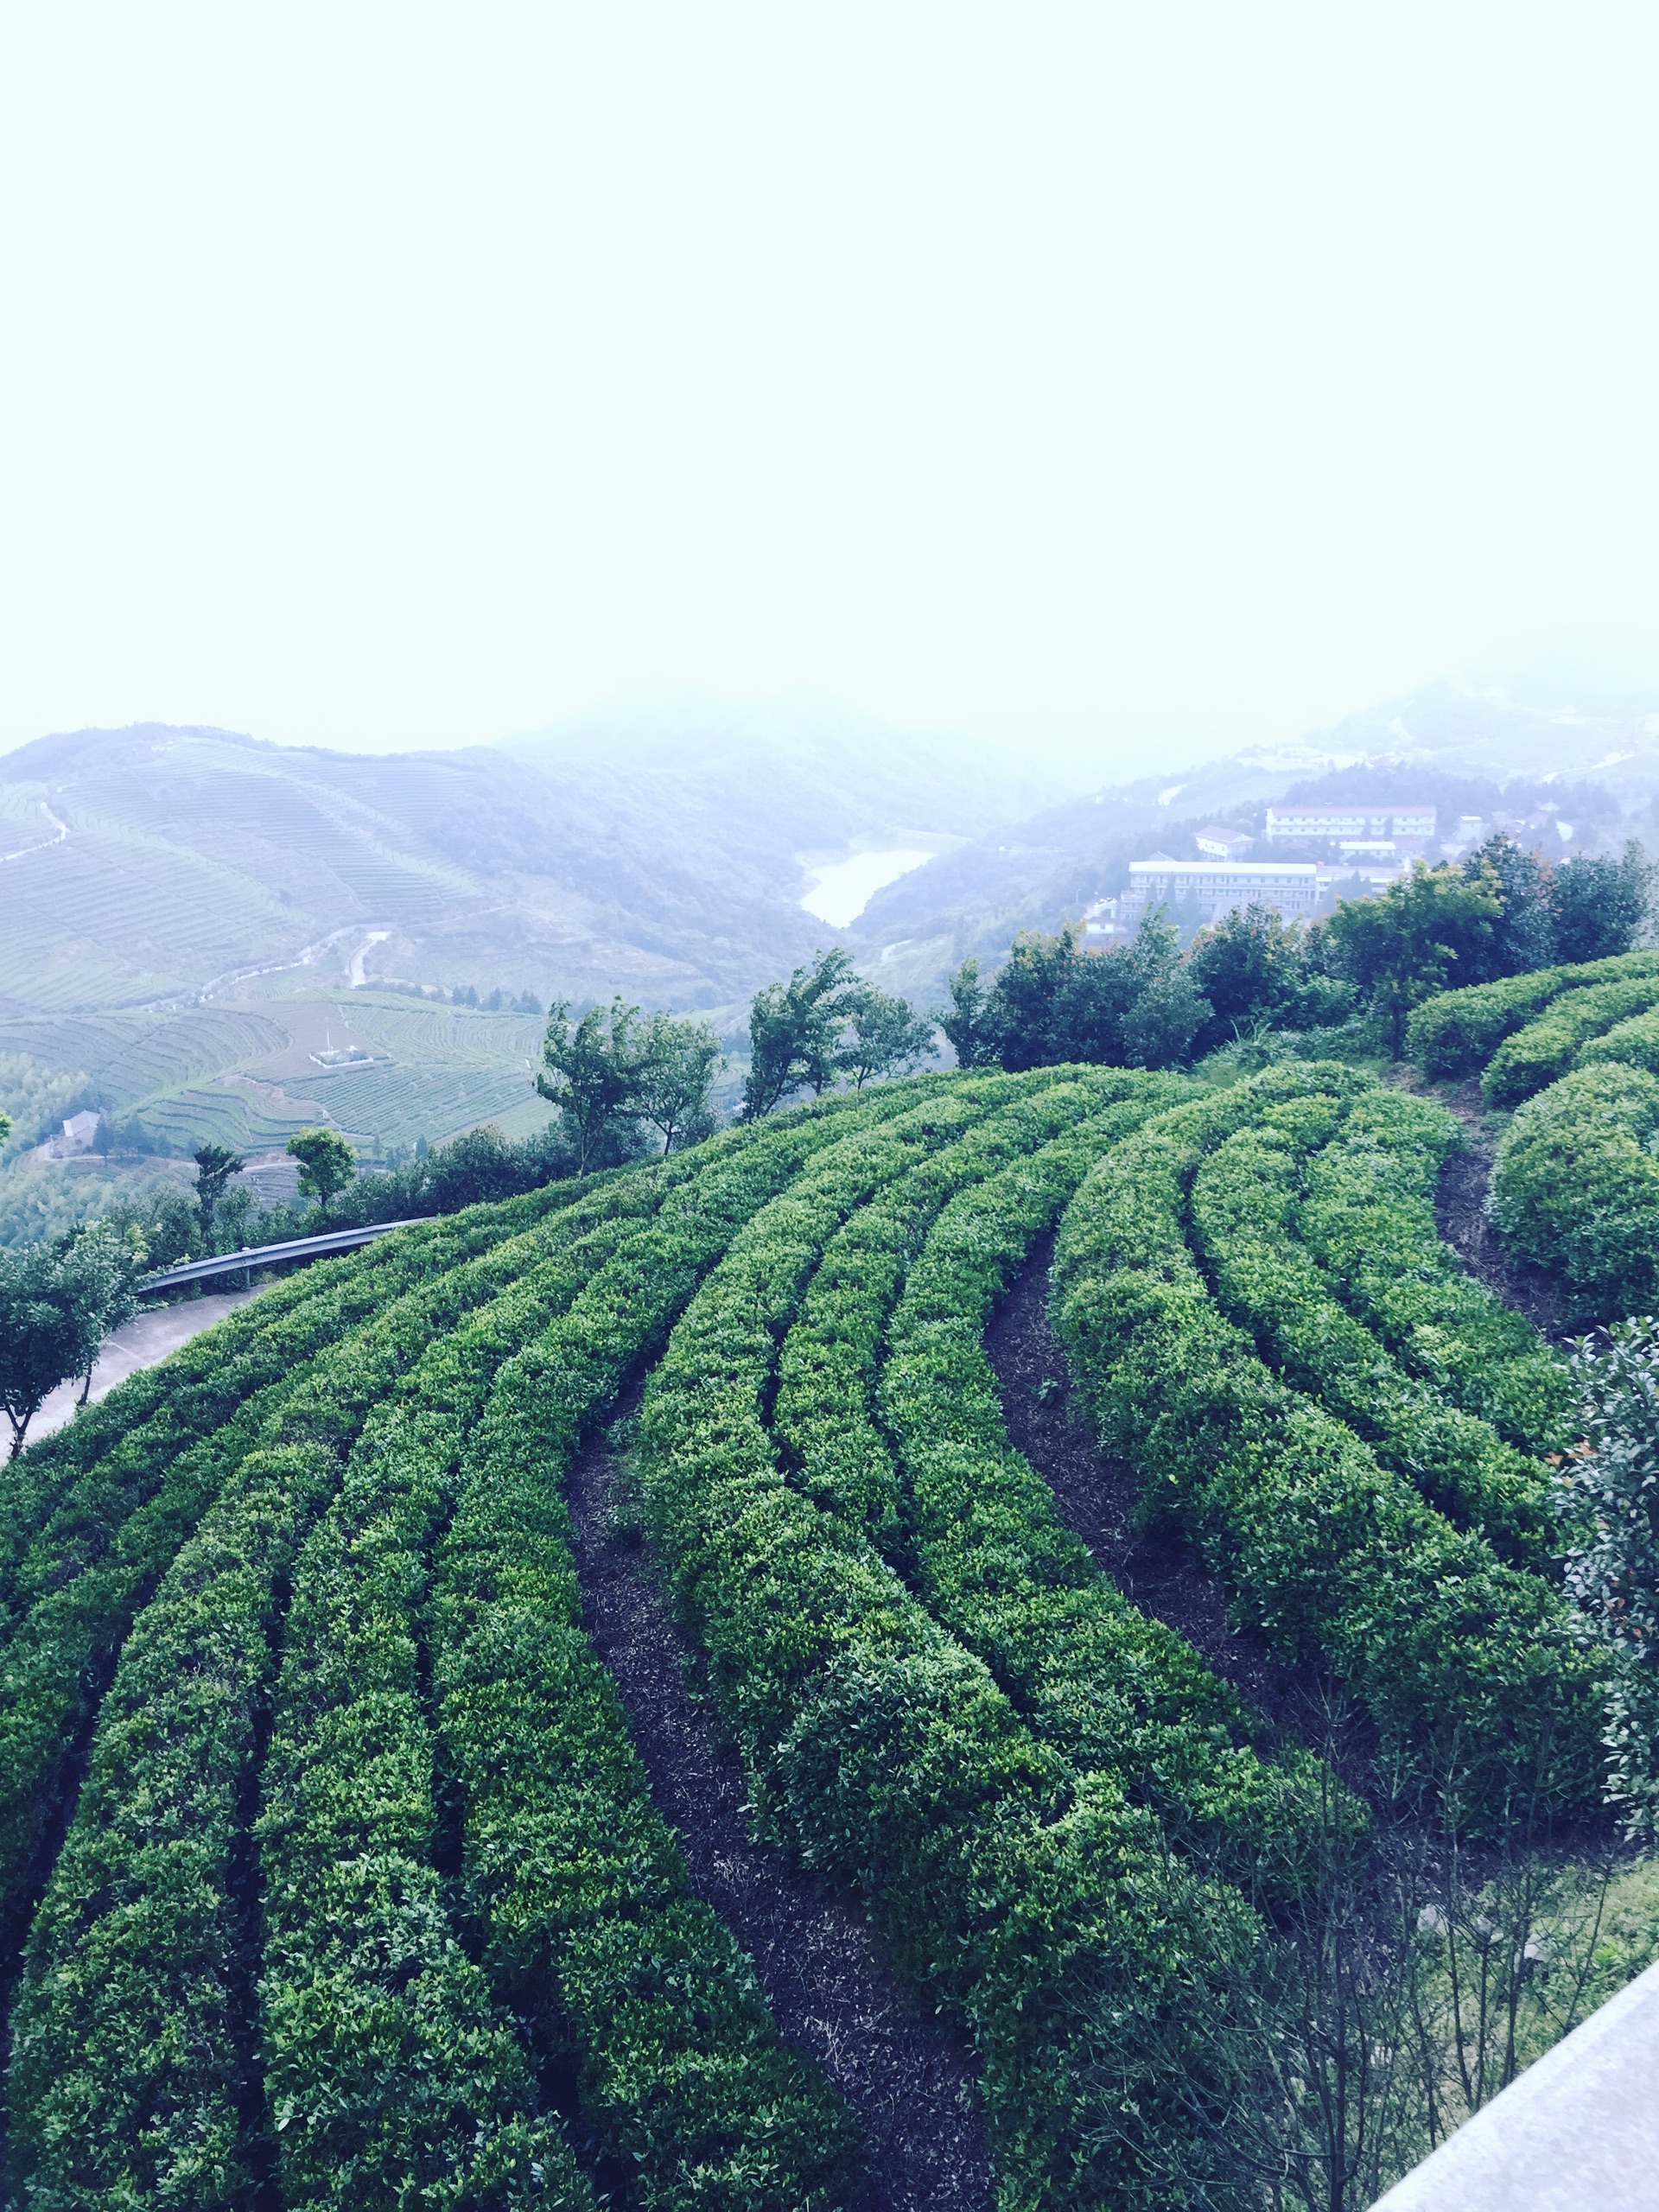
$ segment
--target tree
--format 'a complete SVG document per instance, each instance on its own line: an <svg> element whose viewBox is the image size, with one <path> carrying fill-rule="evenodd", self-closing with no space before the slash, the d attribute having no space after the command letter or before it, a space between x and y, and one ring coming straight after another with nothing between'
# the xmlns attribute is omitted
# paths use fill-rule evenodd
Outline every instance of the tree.
<svg viewBox="0 0 1659 2212"><path fill-rule="evenodd" d="M745 1084L742 1118L753 1122L772 1111L791 1092L805 1086L820 1094L834 1078L836 1051L860 987L855 980L851 956L839 947L817 952L810 967L796 969L787 982L767 986L752 1001L749 1027L752 1065Z"/></svg>
<svg viewBox="0 0 1659 2212"><path fill-rule="evenodd" d="M664 1155L709 1122L709 1091L715 1071L724 1067L716 1033L709 1023L690 1018L677 1019L660 1010L651 1016L639 1035L636 1096L639 1115L661 1134Z"/></svg>
<svg viewBox="0 0 1659 2212"><path fill-rule="evenodd" d="M1627 842L1621 858L1577 855L1555 868L1548 895L1556 961L1571 963L1611 957L1631 950L1644 927L1652 901L1656 870L1634 840Z"/></svg>
<svg viewBox="0 0 1659 2212"><path fill-rule="evenodd" d="M936 1012L933 1018L954 1050L960 1068L969 1069L995 1057L984 1024L988 995L980 983L978 961L968 957L947 983L951 1001L950 1010Z"/></svg>
<svg viewBox="0 0 1659 2212"><path fill-rule="evenodd" d="M1551 903L1553 887L1549 868L1535 853L1527 854L1503 831L1497 831L1462 862L1462 872L1471 882L1479 881L1484 870L1495 880L1502 910L1494 925L1481 974L1461 978L1468 982L1491 980L1544 967L1557 957Z"/></svg>
<svg viewBox="0 0 1659 2212"><path fill-rule="evenodd" d="M1453 863L1431 868L1420 859L1408 878L1395 880L1380 896L1340 901L1325 926L1343 967L1389 1024L1395 1057L1402 1052L1406 1016L1420 1001L1482 972L1495 925L1503 912L1495 875L1486 869L1471 878Z"/></svg>
<svg viewBox="0 0 1659 2212"><path fill-rule="evenodd" d="M1294 1026L1289 1018L1298 1008L1306 963L1304 934L1270 908L1254 903L1230 912L1199 932L1191 950L1187 966L1195 987L1209 1000L1213 1012L1203 1042L1213 1046L1249 1032L1261 1024Z"/></svg>
<svg viewBox="0 0 1659 2212"><path fill-rule="evenodd" d="M50 1390L72 1377L85 1376L84 1403L99 1350L108 1332L130 1319L137 1308L137 1281L146 1259L143 1248L121 1237L108 1224L79 1227L54 1245L38 1245L21 1254L0 1253L0 1398L12 1426L12 1456L22 1449L29 1423Z"/></svg>
<svg viewBox="0 0 1659 2212"><path fill-rule="evenodd" d="M215 1210L226 1195L231 1179L243 1172L245 1163L243 1157L211 1141L199 1147L193 1156L197 1168L196 1197L205 1251L213 1251Z"/></svg>
<svg viewBox="0 0 1659 2212"><path fill-rule="evenodd" d="M544 1070L535 1077L537 1092L558 1106L566 1135L576 1154L576 1173L582 1175L638 1114L643 1070L640 1047L635 1027L640 1011L616 996L607 1013L595 1003L571 1029L569 1002L558 1001L550 1007L543 1048Z"/></svg>
<svg viewBox="0 0 1659 2212"><path fill-rule="evenodd" d="M288 1140L287 1153L300 1163L298 1184L301 1195L315 1198L325 1220L330 1198L356 1178L357 1168L355 1152L349 1141L334 1128L307 1128Z"/></svg>
<svg viewBox="0 0 1659 2212"><path fill-rule="evenodd" d="M854 1089L862 1089L867 1082L909 1071L934 1052L934 1023L929 1019L917 1015L903 998L866 985L850 1000L848 1011L851 1035L835 1053L836 1071L852 1078Z"/></svg>

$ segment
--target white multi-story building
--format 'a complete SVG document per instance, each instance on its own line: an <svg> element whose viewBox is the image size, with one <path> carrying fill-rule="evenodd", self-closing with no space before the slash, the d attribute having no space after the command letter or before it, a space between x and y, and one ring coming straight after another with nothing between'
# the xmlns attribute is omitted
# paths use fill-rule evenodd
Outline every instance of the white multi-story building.
<svg viewBox="0 0 1659 2212"><path fill-rule="evenodd" d="M1382 804L1327 802L1319 804L1268 806L1266 811L1266 836L1272 840L1376 841L1396 837L1433 837L1437 810L1427 803Z"/></svg>
<svg viewBox="0 0 1659 2212"><path fill-rule="evenodd" d="M1312 863L1282 861L1262 863L1211 859L1190 862L1158 858L1129 863L1129 887L1120 901L1117 918L1120 925L1134 930L1150 907L1197 902L1211 922L1234 908L1256 903L1275 909L1286 918L1312 918L1318 906L1319 870Z"/></svg>

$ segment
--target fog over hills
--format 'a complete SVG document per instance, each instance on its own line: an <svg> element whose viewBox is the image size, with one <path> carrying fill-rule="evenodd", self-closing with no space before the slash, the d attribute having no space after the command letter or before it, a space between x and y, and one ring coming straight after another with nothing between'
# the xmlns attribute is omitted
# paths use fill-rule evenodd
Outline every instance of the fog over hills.
<svg viewBox="0 0 1659 2212"><path fill-rule="evenodd" d="M739 1045L751 994L832 940L924 1007L967 953L995 963L1020 927L1052 929L1126 880L1129 861L1157 851L1192 857L1193 830L1216 817L1249 828L1265 803L1289 793L1433 798L1445 810L1494 810L1503 785L1548 848L1606 845L1649 829L1659 779L1659 677L1642 669L1572 666L1557 656L1436 683L1354 715L1306 740L1111 783L1099 771L1123 754L906 731L810 695L741 704L686 695L632 699L486 747L372 755L273 744L223 730L149 724L41 737L0 761L0 1053L17 1055L12 1089L60 1110L83 1093L163 1151L210 1135L257 1148L307 1118L333 1118L372 1147L442 1135L489 1116L521 1127L541 1114L526 1070L537 1035L527 1003L610 997L705 1012ZM372 1064L342 1072L315 1053L353 1044ZM458 990L494 1005L451 1011Z"/></svg>

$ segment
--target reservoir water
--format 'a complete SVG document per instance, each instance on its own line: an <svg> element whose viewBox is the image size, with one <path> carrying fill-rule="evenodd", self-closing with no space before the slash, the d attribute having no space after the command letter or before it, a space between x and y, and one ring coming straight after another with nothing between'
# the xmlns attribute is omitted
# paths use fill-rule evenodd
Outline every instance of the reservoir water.
<svg viewBox="0 0 1659 2212"><path fill-rule="evenodd" d="M798 901L805 910L835 927L847 926L859 915L877 891L936 856L938 847L928 850L899 848L856 854L839 862L813 869L811 884Z"/></svg>

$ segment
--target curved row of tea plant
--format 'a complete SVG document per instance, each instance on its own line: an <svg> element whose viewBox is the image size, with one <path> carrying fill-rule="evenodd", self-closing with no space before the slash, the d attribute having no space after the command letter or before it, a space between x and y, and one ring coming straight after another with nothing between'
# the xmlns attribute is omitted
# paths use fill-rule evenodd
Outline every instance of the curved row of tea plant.
<svg viewBox="0 0 1659 2212"><path fill-rule="evenodd" d="M1320 1809L1341 1794L1318 1759L1295 1745L1269 1744L1266 1729L1175 1631L1142 1614L1095 1567L1085 1547L1060 1524L1049 1488L1008 1442L997 1382L981 1343L995 1301L1096 1160L1160 1103L1151 1096L1097 1117L955 1198L929 1237L893 1317L880 1408L905 1476L904 1498L919 1588L931 1610L965 1647L984 1660L1034 1732L1084 1771L1107 1770L1158 1813L1172 1839L1253 1894L1276 1903L1306 1885L1311 1843L1327 1831ZM1363 1827L1358 1808L1348 1808L1350 1827Z"/></svg>
<svg viewBox="0 0 1659 2212"><path fill-rule="evenodd" d="M1307 1160L1305 1192L1294 1214L1294 1230L1325 1274L1332 1291L1408 1371L1424 1379L1446 1402L1487 1421L1512 1443L1536 1455L1563 1450L1573 1439L1573 1395L1570 1371L1525 1319L1470 1276L1439 1233L1433 1202L1440 1171L1461 1136L1452 1117L1436 1106L1389 1087L1352 1096L1333 1137Z"/></svg>
<svg viewBox="0 0 1659 2212"><path fill-rule="evenodd" d="M11 2130L33 2200L44 2204L118 2204L135 2185L165 2194L220 2188L234 2202L257 2182L240 2091L249 2067L245 1994L236 1978L258 1935L232 1872L261 1755L261 1721L287 1578L346 1465L378 1463L378 1436L398 1418L397 1377L425 1358L452 1364L475 1331L486 1349L495 1344L501 1317L491 1310L429 1351L435 1324L452 1332L466 1314L468 1289L499 1289L500 1262L493 1253L405 1297L315 1364L228 1478L129 1636L98 1723L87 1783L31 1930L13 2023ZM579 1281L588 1260L581 1238L498 1301L525 1317ZM626 1224L601 1222L589 1232L602 1257Z"/></svg>
<svg viewBox="0 0 1659 2212"><path fill-rule="evenodd" d="M1510 1561L1544 1570L1557 1547L1556 1487L1548 1467L1507 1443L1480 1417L1446 1404L1426 1382L1403 1373L1376 1335L1344 1307L1294 1230L1310 1161L1338 1135L1351 1096L1331 1093L1282 1102L1218 1144L1195 1173L1189 1201L1192 1237L1224 1311L1249 1332L1269 1363L1371 1444L1381 1464L1407 1478L1459 1526L1479 1531Z"/></svg>
<svg viewBox="0 0 1659 2212"><path fill-rule="evenodd" d="M1353 1088L1350 1071L1316 1067L1274 1070L1212 1100L1171 1110L1108 1154L1081 1187L1062 1225L1054 1272L1056 1323L1092 1419L1108 1446L1139 1461L1152 1510L1173 1514L1230 1590L1239 1611L1286 1652L1315 1659L1351 1688L1377 1727L1381 1764L1399 1790L1447 1795L1465 1822L1499 1827L1515 1798L1568 1805L1593 1800L1598 1763L1595 1688L1560 1598L1541 1577L1502 1564L1482 1537L1456 1529L1339 1419L1271 1371L1250 1337L1222 1313L1187 1243L1191 1185L1206 1159L1239 1130Z"/></svg>
<svg viewBox="0 0 1659 2212"><path fill-rule="evenodd" d="M1649 974L1566 990L1539 1016L1497 1047L1481 1077L1482 1096L1489 1106L1511 1109L1567 1073L1591 1044L1633 1018L1650 1014L1659 1003L1659 975Z"/></svg>
<svg viewBox="0 0 1659 2212"><path fill-rule="evenodd" d="M118 1446L75 1483L26 1554L14 1586L15 1628L0 1657L0 1916L9 1957L43 1879L42 1853L60 1822L62 1794L81 1732L103 1695L128 1632L203 1517L252 1455L320 1437L338 1453L347 1450L368 1411L438 1334L555 1250L610 1222L620 1226L655 1202L649 1186L619 1183L397 1296L385 1307L255 1393L221 1428L148 1470L142 1454ZM325 1293L306 1307L308 1332L356 1307ZM384 1288L394 1293L405 1270L381 1269ZM118 1462L132 1480L111 1486L103 1478Z"/></svg>
<svg viewBox="0 0 1659 2212"><path fill-rule="evenodd" d="M902 1968L970 2023L981 2053L988 2120L1008 2202L1035 2205L1154 2202L1154 2173L1173 2139L1203 2145L1194 2118L1217 2095L1219 1989L1255 1944L1258 1924L1237 1894L1186 1872L1169 1856L1154 1815L1129 1802L1115 1775L1078 1772L1028 1731L984 1665L947 1635L867 1540L863 1511L821 1510L781 1470L766 1417L778 1342L836 1230L940 1140L916 1116L871 1143L836 1146L750 1224L688 1309L647 1389L642 1426L646 1510L686 1615L709 1660L713 1689L741 1751L761 1817L807 1861L862 1891Z"/></svg>
<svg viewBox="0 0 1659 2212"><path fill-rule="evenodd" d="M260 1750L260 1718L287 1574L335 1489L364 1410L467 1305L461 1285L489 1272L486 1262L401 1300L338 1354L321 1357L302 1389L238 1464L135 1625L99 1718L86 1785L33 1929L12 2037L13 2134L33 2202L237 2202L257 2184L258 2128L250 2111L250 1886L237 1872ZM810 1113L704 1154L644 1224L600 1224L603 1264L570 1344L560 1403L570 1436L652 1344L738 1224L823 1144L849 1127L870 1127L938 1085L925 1079L846 1109ZM542 1281L516 1310L543 1319L551 1286ZM509 2130L506 2151L541 2164Z"/></svg>
<svg viewBox="0 0 1659 2212"><path fill-rule="evenodd" d="M1490 1203L1493 1220L1518 1255L1560 1275L1593 1318L1601 1321L1650 1310L1659 1300L1659 1160L1652 1147L1659 1135L1659 1077L1643 1069L1608 1062L1580 1068L1524 1103L1499 1141Z"/></svg>
<svg viewBox="0 0 1659 2212"><path fill-rule="evenodd" d="M1531 971L1488 983L1438 994L1414 1009L1406 1024L1407 1055L1432 1079L1460 1079L1479 1073L1505 1039L1543 1014L1553 1001L1578 989L1659 976L1659 952L1643 951L1582 963Z"/></svg>
<svg viewBox="0 0 1659 2212"><path fill-rule="evenodd" d="M1180 1834L1271 1890L1303 1849L1299 1753L1267 1766L1246 1744L1250 1726L1238 1702L1178 1636L1140 1613L1094 1568L1084 1548L1059 1527L1046 1485L1007 1444L996 1386L979 1343L991 1301L1101 1151L1191 1090L1179 1078L1130 1076L1062 1084L991 1119L948 1152L916 1167L850 1218L829 1243L781 1353L772 1427L796 1482L821 1510L868 1527L883 1553L913 1577L925 1604L964 1647L986 1662L1034 1732L1083 1769L1109 1767ZM891 1349L880 1374L881 1408L905 1476L876 1423L875 1393L885 1332Z"/></svg>

